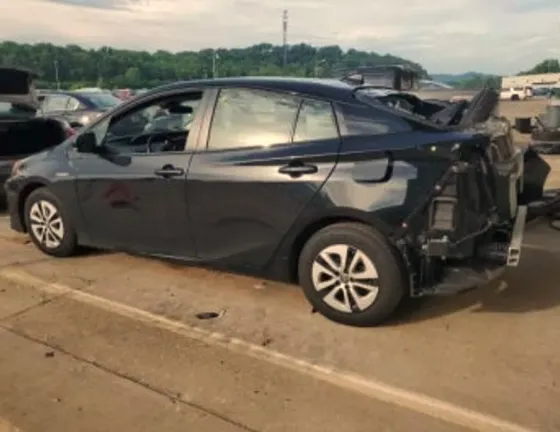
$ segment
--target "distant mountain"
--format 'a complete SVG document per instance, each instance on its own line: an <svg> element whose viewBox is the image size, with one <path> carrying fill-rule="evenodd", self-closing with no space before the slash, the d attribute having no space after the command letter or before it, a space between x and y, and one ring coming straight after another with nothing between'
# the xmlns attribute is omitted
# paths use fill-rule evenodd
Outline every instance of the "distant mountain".
<svg viewBox="0 0 560 432"><path fill-rule="evenodd" d="M462 74L430 74L430 77L435 81L444 82L442 83L450 84L462 81L471 79L477 76L484 75L486 74L475 72L467 72Z"/></svg>

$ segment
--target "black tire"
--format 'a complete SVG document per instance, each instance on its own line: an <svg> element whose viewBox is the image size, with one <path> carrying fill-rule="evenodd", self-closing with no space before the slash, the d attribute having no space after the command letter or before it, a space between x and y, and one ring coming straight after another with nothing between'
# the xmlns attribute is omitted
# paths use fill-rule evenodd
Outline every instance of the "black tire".
<svg viewBox="0 0 560 432"><path fill-rule="evenodd" d="M43 187L35 190L27 197L24 207L24 218L28 234L36 247L46 254L56 257L68 257L76 254L78 249L76 231L59 199L47 188ZM58 244L50 242L38 237L37 231L32 227L40 225L35 222L37 219L32 220L31 211L37 212L37 206L46 206L50 209L54 208L57 212L51 220L52 223L58 217L62 223L52 225L52 230L49 225L49 238L58 240ZM62 230L59 229L62 225Z"/></svg>
<svg viewBox="0 0 560 432"><path fill-rule="evenodd" d="M521 98L517 95L515 94L511 96L511 101L519 101L520 99Z"/></svg>
<svg viewBox="0 0 560 432"><path fill-rule="evenodd" d="M299 258L298 269L299 281L308 300L316 311L333 321L350 326L367 327L378 325L388 318L395 310L407 292L408 280L402 260L395 248L389 244L386 238L373 228L360 223L338 223L323 228L312 236L304 246ZM356 299L350 293L350 283L342 289L339 277L331 279L338 288L327 288L319 292L315 287L313 271L322 267L320 255L325 249L337 245L348 245L350 249L361 251L377 271L377 293L371 304L364 303L362 308L357 307L356 301L350 302L350 298ZM344 311L330 305L326 301L337 302L341 294L344 301L339 302L339 306L351 307L350 311ZM340 295L329 298L336 290ZM348 279L349 270L344 277ZM323 277L328 274L320 272ZM367 265L362 267L367 270ZM360 301L366 297L362 296Z"/></svg>

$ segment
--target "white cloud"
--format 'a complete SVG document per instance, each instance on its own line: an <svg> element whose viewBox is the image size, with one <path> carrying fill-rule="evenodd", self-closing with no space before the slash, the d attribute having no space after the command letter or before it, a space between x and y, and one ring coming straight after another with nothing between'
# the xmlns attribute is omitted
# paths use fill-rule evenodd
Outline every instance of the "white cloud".
<svg viewBox="0 0 560 432"><path fill-rule="evenodd" d="M103 45L133 49L181 51L213 47L239 47L261 42L281 43L281 13L284 8L289 10L289 43L307 42L316 45L339 44L345 48L355 48L399 55L420 63L430 72L460 72L472 70L505 74L529 68L546 57L560 57L560 0L447 0L439 2L429 2L425 0L370 0L361 4L336 0L16 0L0 4L0 39L27 42L47 41L60 44L72 43L92 47Z"/></svg>

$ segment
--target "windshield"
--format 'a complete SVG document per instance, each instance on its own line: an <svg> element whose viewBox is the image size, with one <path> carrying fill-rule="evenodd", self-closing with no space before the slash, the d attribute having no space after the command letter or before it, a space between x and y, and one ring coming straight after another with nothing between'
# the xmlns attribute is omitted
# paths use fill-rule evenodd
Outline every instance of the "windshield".
<svg viewBox="0 0 560 432"><path fill-rule="evenodd" d="M118 98L109 93L100 92L96 93L91 92L93 93L81 94L81 96L89 100L96 108L103 109L111 108L123 102Z"/></svg>
<svg viewBox="0 0 560 432"><path fill-rule="evenodd" d="M378 90L369 88L359 88L354 91L356 99L371 106L389 113L400 116L415 127L418 128L434 130L440 130L445 128L421 117L402 109L390 107L382 102L377 98L381 96Z"/></svg>

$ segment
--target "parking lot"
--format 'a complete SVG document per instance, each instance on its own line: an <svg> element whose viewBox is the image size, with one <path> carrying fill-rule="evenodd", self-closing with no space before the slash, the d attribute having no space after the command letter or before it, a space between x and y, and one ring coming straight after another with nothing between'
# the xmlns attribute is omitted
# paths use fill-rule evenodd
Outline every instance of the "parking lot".
<svg viewBox="0 0 560 432"><path fill-rule="evenodd" d="M560 338L560 234L541 223L531 224L527 230L521 267L507 272L503 281L456 297L428 299L408 304L389 325L371 330L338 326L311 312L298 288L116 253L92 253L78 258L58 260L41 255L25 237L9 231L6 217L2 218L0 232L0 382L1 416L20 431L103 430L184 430L253 430L257 431L318 430L559 430L560 424L558 379L560 371L557 342ZM214 319L198 319L197 313L216 312Z"/></svg>
<svg viewBox="0 0 560 432"><path fill-rule="evenodd" d="M458 296L415 300L403 305L396 318L383 327L364 329L339 326L314 313L297 287L120 253L91 252L72 259L53 259L41 253L25 237L10 230L6 215L0 217L0 432L101 431L326 431L337 430L360 431L559 431L560 320L560 233L541 220L527 225L520 267L507 271L502 280ZM502 115L510 117L535 115L543 107L536 102L502 103ZM551 158L553 172L548 187L560 187L560 164Z"/></svg>

